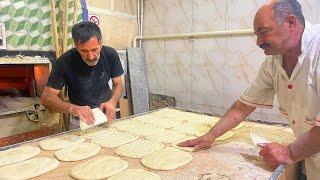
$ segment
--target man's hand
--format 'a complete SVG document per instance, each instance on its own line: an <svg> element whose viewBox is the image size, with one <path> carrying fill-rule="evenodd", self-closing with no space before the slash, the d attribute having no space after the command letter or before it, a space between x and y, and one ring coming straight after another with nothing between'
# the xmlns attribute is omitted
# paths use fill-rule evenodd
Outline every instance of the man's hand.
<svg viewBox="0 0 320 180"><path fill-rule="evenodd" d="M80 106L72 105L70 108L69 113L70 111L72 115L81 118L79 119L85 122L85 123L89 125L93 125L95 121L93 113L90 107L88 106Z"/></svg>
<svg viewBox="0 0 320 180"><path fill-rule="evenodd" d="M259 153L260 156L262 156L263 160L273 168L276 168L278 165L283 164L291 164L295 163L294 159L293 159L291 151L288 146L286 146L276 143L267 143L263 144L259 144L262 148L260 152Z"/></svg>
<svg viewBox="0 0 320 180"><path fill-rule="evenodd" d="M111 100L108 101L100 104L100 108L104 113L105 111L105 114L107 117L108 122L110 125L115 117L116 109L116 104Z"/></svg>
<svg viewBox="0 0 320 180"><path fill-rule="evenodd" d="M205 134L205 135L199 137L195 139L185 141L178 144L178 146L185 147L194 147L195 150L206 149L210 148L212 145L214 141L214 140L209 134Z"/></svg>

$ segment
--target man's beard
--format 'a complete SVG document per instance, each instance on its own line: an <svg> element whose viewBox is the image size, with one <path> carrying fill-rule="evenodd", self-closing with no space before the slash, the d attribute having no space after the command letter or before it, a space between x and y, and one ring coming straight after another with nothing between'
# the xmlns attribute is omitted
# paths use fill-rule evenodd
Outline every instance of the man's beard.
<svg viewBox="0 0 320 180"><path fill-rule="evenodd" d="M84 62L89 66L94 66L98 63L99 57L93 60L89 60L83 59Z"/></svg>

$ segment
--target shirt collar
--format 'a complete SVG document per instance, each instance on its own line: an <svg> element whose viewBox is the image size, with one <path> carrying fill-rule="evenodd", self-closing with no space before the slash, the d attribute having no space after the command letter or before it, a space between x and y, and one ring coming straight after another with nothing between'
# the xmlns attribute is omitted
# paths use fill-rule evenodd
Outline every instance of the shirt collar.
<svg viewBox="0 0 320 180"><path fill-rule="evenodd" d="M305 54L308 50L308 48L310 44L316 35L319 31L317 27L316 26L311 24L310 22L306 21L305 22L305 26L304 31L302 35L302 42L301 46L302 54Z"/></svg>

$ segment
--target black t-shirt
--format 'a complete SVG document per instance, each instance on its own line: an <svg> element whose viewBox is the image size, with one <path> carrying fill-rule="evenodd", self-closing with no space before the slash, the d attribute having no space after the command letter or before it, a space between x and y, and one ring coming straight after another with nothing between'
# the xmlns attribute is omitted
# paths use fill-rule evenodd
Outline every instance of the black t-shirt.
<svg viewBox="0 0 320 180"><path fill-rule="evenodd" d="M88 66L82 59L78 51L74 48L69 50L63 54L53 66L53 68L48 80L47 86L52 88L61 90L64 85L68 88L68 94L70 102L77 105L87 105L92 108L97 107L102 103L110 99L111 95L111 90L108 84L109 78L114 78L122 75L124 73L117 51L110 47L103 46L101 50L99 62L94 66Z"/></svg>

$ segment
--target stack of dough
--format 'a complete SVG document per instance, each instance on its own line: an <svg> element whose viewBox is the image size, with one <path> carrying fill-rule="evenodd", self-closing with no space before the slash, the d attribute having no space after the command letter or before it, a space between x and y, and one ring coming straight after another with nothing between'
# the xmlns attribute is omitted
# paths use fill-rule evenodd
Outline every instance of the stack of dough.
<svg viewBox="0 0 320 180"><path fill-rule="evenodd" d="M98 126L99 125L107 122L107 118L103 112L98 108L96 108L92 109L92 110L94 117L95 120L93 125L89 125L82 120L80 120L79 125L80 125L80 129L83 130L96 126Z"/></svg>

